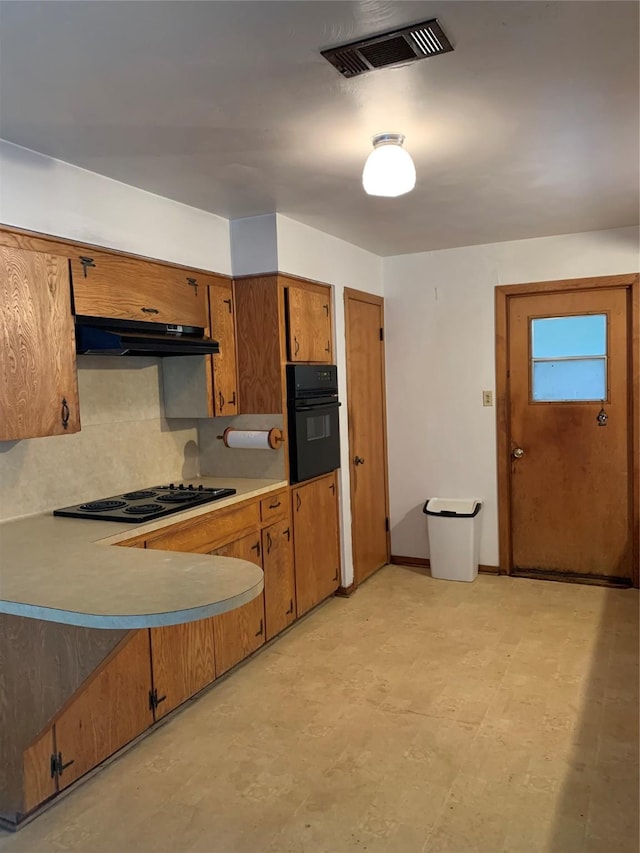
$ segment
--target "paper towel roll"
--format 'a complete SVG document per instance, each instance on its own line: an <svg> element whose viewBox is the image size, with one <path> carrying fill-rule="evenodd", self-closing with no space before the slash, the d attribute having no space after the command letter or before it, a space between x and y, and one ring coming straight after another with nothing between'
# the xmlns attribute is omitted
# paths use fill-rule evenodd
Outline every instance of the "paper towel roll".
<svg viewBox="0 0 640 853"><path fill-rule="evenodd" d="M283 439L281 431L277 428L273 428L269 430L241 430L228 427L224 432L222 436L218 436L224 441L226 447L238 449L277 449Z"/></svg>

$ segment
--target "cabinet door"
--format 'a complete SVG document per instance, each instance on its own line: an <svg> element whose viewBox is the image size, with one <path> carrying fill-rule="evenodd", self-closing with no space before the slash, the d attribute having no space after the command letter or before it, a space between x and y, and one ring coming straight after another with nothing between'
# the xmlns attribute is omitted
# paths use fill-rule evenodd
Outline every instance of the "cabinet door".
<svg viewBox="0 0 640 853"><path fill-rule="evenodd" d="M293 542L290 521L287 519L271 525L262 531L262 547L263 551L266 639L269 640L293 622L296 617L295 597L296 599L293 553Z"/></svg>
<svg viewBox="0 0 640 853"><path fill-rule="evenodd" d="M198 692L215 679L214 643L212 619L204 619L193 622L150 629L152 672L155 712L156 721Z"/></svg>
<svg viewBox="0 0 640 853"><path fill-rule="evenodd" d="M295 362L314 362L331 363L332 357L331 336L331 303L329 289L324 292L307 289L301 286L289 285L287 292L288 308L288 328L289 360Z"/></svg>
<svg viewBox="0 0 640 853"><path fill-rule="evenodd" d="M264 595L262 594L251 601L240 607L212 618L214 631L214 642L217 676L221 675L261 646L265 641L264 616ZM260 534L256 532L241 538L211 552L213 554L241 559L254 563L262 568Z"/></svg>
<svg viewBox="0 0 640 853"><path fill-rule="evenodd" d="M44 732L33 744L26 749L23 755L23 813L27 813L56 793L57 789L55 776L51 772L51 758L54 752L53 726Z"/></svg>
<svg viewBox="0 0 640 853"><path fill-rule="evenodd" d="M231 282L209 286L210 330L211 337L218 341L220 346L220 353L211 357L213 366L213 408L215 416L229 416L238 414L237 372L233 293Z"/></svg>
<svg viewBox="0 0 640 853"><path fill-rule="evenodd" d="M154 722L149 701L150 676L149 635L147 629L135 632L79 691L72 699L55 723L56 749L60 759L59 788L63 789L136 737Z"/></svg>
<svg viewBox="0 0 640 853"><path fill-rule="evenodd" d="M71 258L71 265L75 310L77 315L123 319L202 327L206 327L206 286L208 282L206 275L141 259L88 250L88 255L78 255Z"/></svg>
<svg viewBox="0 0 640 853"><path fill-rule="evenodd" d="M335 473L292 489L293 505L294 541L297 615L302 615L336 590L339 584L339 539L337 494Z"/></svg>
<svg viewBox="0 0 640 853"><path fill-rule="evenodd" d="M67 259L59 256L5 247L0 247L0 382L2 389L0 396L0 441L17 440L26 438L79 432L80 422L76 373L75 334L70 302L69 268Z"/></svg>

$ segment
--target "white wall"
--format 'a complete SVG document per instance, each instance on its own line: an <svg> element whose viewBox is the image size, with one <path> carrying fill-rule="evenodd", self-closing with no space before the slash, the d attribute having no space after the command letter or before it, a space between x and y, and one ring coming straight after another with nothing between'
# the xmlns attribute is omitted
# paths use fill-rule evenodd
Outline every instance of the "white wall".
<svg viewBox="0 0 640 853"><path fill-rule="evenodd" d="M231 273L229 221L220 217L153 194L0 140L0 222L9 225L227 274Z"/></svg>
<svg viewBox="0 0 640 853"><path fill-rule="evenodd" d="M480 497L484 502L480 563L498 566L498 545L495 408L482 408L482 390L495 388L494 287L498 285L635 272L640 268L638 228L623 229L558 236L391 257L384 260L384 286L386 321L387 388L392 554L427 558L426 518L421 509L427 497Z"/></svg>

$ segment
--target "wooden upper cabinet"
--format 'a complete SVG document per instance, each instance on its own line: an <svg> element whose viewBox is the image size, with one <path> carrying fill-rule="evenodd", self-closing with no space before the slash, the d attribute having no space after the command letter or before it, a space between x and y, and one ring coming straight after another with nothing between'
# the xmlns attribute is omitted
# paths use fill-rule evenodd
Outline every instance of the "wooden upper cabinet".
<svg viewBox="0 0 640 853"><path fill-rule="evenodd" d="M289 360L293 362L309 362L332 363L331 288L318 286L287 284L288 326L288 348Z"/></svg>
<svg viewBox="0 0 640 853"><path fill-rule="evenodd" d="M293 516L297 615L301 616L336 590L339 584L340 571L337 486L335 472L329 475L292 488L292 508Z"/></svg>
<svg viewBox="0 0 640 853"><path fill-rule="evenodd" d="M69 267L67 259L57 255L0 246L0 380L2 387L0 398L0 441L79 432L80 426L77 380L75 369L75 333L70 301Z"/></svg>
<svg viewBox="0 0 640 853"><path fill-rule="evenodd" d="M219 342L221 352L211 357L213 369L213 412L215 416L230 416L238 413L238 380L236 354L236 341L234 315L234 300L232 282L228 281L208 287L211 337Z"/></svg>
<svg viewBox="0 0 640 853"><path fill-rule="evenodd" d="M149 699L150 677L149 635L147 630L132 632L115 652L75 695L55 721L55 738L58 761L58 782L60 790L66 787L137 736L152 724L153 718Z"/></svg>
<svg viewBox="0 0 640 853"><path fill-rule="evenodd" d="M235 284L236 325L237 343L239 394L242 414L269 414L282 413L284 409L283 364L286 360L283 289L278 282L278 276L273 275L237 280Z"/></svg>
<svg viewBox="0 0 640 853"><path fill-rule="evenodd" d="M207 275L143 259L116 255L87 249L86 255L79 253L71 257L71 268L75 311L76 315L126 320L133 320L201 327L207 327L206 306L206 295Z"/></svg>

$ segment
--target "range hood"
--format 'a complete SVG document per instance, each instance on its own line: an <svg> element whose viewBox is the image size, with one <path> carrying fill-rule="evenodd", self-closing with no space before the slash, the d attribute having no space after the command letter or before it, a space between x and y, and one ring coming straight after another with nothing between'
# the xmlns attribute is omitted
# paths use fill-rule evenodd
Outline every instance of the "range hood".
<svg viewBox="0 0 640 853"><path fill-rule="evenodd" d="M204 329L200 327L173 325L140 321L90 317L86 316L76 316L76 351L82 354L105 355L149 356L207 355L219 353L219 342L204 337Z"/></svg>

